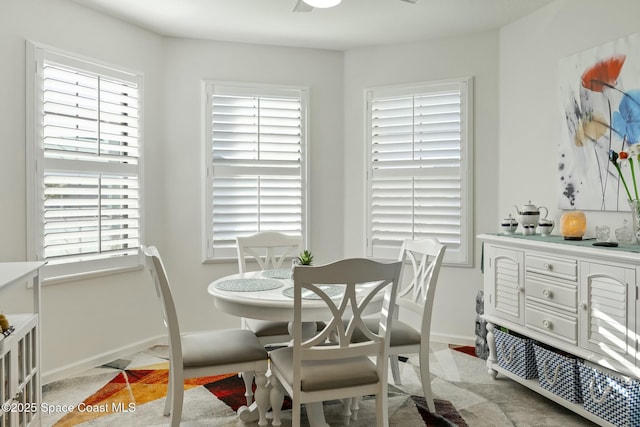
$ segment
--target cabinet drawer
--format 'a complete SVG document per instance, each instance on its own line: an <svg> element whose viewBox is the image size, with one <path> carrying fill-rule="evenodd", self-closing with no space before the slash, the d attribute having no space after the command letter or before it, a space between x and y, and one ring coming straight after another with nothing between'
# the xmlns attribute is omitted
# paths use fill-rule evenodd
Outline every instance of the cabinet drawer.
<svg viewBox="0 0 640 427"><path fill-rule="evenodd" d="M572 344L577 344L577 334L578 330L576 317L567 316L539 308L528 304L525 309L525 313L526 327Z"/></svg>
<svg viewBox="0 0 640 427"><path fill-rule="evenodd" d="M548 304L557 308L569 310L575 314L577 310L577 287L575 283L567 282L562 283L556 280L555 282L547 279L543 276L539 275L529 274L526 279L525 286L527 299L532 299L541 304Z"/></svg>
<svg viewBox="0 0 640 427"><path fill-rule="evenodd" d="M526 272L533 272L552 277L562 278L563 279L573 281L577 281L577 261L575 260L543 256L536 254L526 254L525 259Z"/></svg>

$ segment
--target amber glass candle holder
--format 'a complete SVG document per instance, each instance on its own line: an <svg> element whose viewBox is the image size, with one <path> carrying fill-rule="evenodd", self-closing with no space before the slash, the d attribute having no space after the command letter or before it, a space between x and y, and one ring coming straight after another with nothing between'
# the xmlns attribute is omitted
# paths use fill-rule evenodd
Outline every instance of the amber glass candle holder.
<svg viewBox="0 0 640 427"><path fill-rule="evenodd" d="M561 216L560 223L560 234L563 236L565 240L582 240L583 237L586 231L586 217L583 211L570 211L565 213Z"/></svg>

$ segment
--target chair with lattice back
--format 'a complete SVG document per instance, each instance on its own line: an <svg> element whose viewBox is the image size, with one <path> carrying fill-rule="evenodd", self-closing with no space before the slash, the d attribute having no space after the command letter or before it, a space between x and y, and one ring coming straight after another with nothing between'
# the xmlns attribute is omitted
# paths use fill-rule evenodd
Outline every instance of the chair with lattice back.
<svg viewBox="0 0 640 427"><path fill-rule="evenodd" d="M398 355L419 353L419 364L422 386L429 410L435 413L435 407L432 394L429 364L429 344L432 313L437 282L446 247L433 237L424 239L404 241L398 259L404 263L403 276L406 280L401 280L396 300L396 308L391 331L390 352L391 356L390 363L394 384L401 384L400 378ZM405 311L418 319L415 327L399 319Z"/></svg>
<svg viewBox="0 0 640 427"><path fill-rule="evenodd" d="M401 380L398 355L405 354L419 354L419 365L422 387L429 410L435 413L435 407L432 394L429 361L429 347L431 320L437 281L446 248L437 239L426 238L418 240L405 240L402 245L398 259L403 263L403 270L395 302L394 318L391 326L390 341L390 364L393 380L396 385L401 385ZM372 330L376 330L377 325L376 319L366 318L365 322ZM352 403L351 411L358 411L358 402L356 398ZM355 334L353 339L357 341L362 339L361 334Z"/></svg>
<svg viewBox="0 0 640 427"><path fill-rule="evenodd" d="M237 253L239 273L247 272L247 260L255 262L260 270L272 270L281 269L285 270L290 268L290 260L297 257L303 249L303 241L301 236L293 236L271 231L257 233L247 236L240 236L236 237L237 245ZM288 330L288 322L279 322L242 318L242 327L253 331L263 345L287 342L291 339Z"/></svg>
<svg viewBox="0 0 640 427"><path fill-rule="evenodd" d="M388 426L387 382L389 338L388 333L393 314L395 293L401 268L400 261L387 263L361 258L350 258L322 266L302 266L294 268L294 296L293 345L271 351L271 394L273 425L280 425L280 403L285 392L292 398L292 426L300 426L301 404L344 398L359 395L376 395L376 426ZM311 298L319 301L332 315L325 323L325 327L303 341L304 301ZM372 331L363 320L363 315L369 312L376 312L376 330L385 331L381 333ZM354 333L359 333L366 338L357 342L352 341ZM372 305L380 300L382 307Z"/></svg>

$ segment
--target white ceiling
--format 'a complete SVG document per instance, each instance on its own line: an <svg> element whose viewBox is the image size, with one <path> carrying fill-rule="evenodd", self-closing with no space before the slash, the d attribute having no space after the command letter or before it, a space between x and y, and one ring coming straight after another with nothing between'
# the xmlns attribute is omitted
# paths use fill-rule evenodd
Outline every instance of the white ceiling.
<svg viewBox="0 0 640 427"><path fill-rule="evenodd" d="M343 0L341 4L331 9L315 9L310 12L293 12L297 0L71 0L77 3L121 19L165 36L340 50L345 50L368 46L408 42L435 38L456 36L495 29L514 21L549 3L554 0L417 0L416 4L398 0Z"/></svg>

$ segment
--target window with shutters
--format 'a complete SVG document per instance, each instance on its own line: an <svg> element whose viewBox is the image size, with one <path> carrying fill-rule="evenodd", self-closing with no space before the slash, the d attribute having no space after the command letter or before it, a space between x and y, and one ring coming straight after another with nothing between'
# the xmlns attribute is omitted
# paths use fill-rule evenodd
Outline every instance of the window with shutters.
<svg viewBox="0 0 640 427"><path fill-rule="evenodd" d="M33 258L48 261L43 273L44 279L73 277L80 274L104 273L138 266L141 235L140 174L142 78L138 75L32 45L30 49L34 57L34 83L28 90L32 91L33 113L28 115L29 127L28 171L35 171L28 186L30 207L29 246Z"/></svg>
<svg viewBox="0 0 640 427"><path fill-rule="evenodd" d="M386 87L367 90L367 132L369 163L367 180L368 194L368 232L367 245L368 255L376 257L395 258L403 240L435 237L447 246L445 263L468 266L472 264L472 157L471 153L472 121L472 78L462 80L427 83L398 87Z"/></svg>
<svg viewBox="0 0 640 427"><path fill-rule="evenodd" d="M307 89L295 87L278 87L254 84L206 82L205 133L205 154L206 188L204 200L205 217L203 248L205 259L236 258L236 237L263 231L276 231L291 235L306 236L306 174L305 170Z"/></svg>

